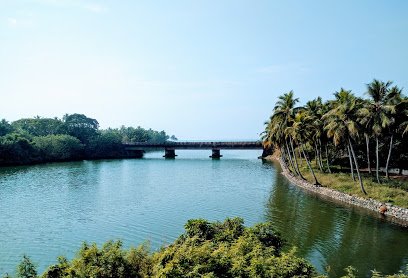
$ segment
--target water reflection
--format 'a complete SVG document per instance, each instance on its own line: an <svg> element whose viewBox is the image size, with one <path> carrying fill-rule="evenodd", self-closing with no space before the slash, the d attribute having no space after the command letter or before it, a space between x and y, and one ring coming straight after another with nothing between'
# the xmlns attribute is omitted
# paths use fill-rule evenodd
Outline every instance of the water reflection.
<svg viewBox="0 0 408 278"><path fill-rule="evenodd" d="M284 176L277 174L275 179L267 205L266 214L267 219L274 222L278 231L287 239L289 243L298 247L298 254L308 259L315 265L319 272L324 272L328 269L331 277L338 277L345 273L343 269L350 264L359 270L359 275L368 275L373 268L384 273L394 273L406 266L408 255L408 236L407 229L383 221L374 217L369 213L353 207L347 207L328 201L324 201L290 184Z"/></svg>

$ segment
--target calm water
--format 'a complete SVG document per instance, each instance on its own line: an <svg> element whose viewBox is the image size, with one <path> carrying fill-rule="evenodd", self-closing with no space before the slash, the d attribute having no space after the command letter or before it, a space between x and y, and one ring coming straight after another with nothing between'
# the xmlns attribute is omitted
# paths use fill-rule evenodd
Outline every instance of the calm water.
<svg viewBox="0 0 408 278"><path fill-rule="evenodd" d="M177 151L179 157L174 160L161 159L162 153L150 153L142 160L107 160L52 164L24 167L0 168L0 274L13 271L25 252L37 263L41 272L61 254L72 258L83 241L102 243L110 239L123 239L125 246L136 245L149 240L153 249L173 241L183 230L184 223L190 218L205 218L211 220L222 220L227 217L239 216L244 218L247 225L270 219L289 243L298 246L298 253L311 261L320 272L329 267L333 277L339 276L346 265L354 265L362 276L372 268L387 273L398 271L408 263L408 230L375 218L363 210L345 207L332 202L319 199L290 184L279 173L279 166L255 159L260 153L256 151L223 151L224 158L220 160L208 159L209 151Z"/></svg>

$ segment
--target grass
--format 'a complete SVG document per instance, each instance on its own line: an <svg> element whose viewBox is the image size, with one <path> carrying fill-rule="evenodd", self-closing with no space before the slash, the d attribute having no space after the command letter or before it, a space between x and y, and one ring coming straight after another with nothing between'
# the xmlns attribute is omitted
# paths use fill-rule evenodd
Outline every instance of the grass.
<svg viewBox="0 0 408 278"><path fill-rule="evenodd" d="M370 198L386 203L390 203L400 207L408 208L408 180L388 180L383 177L381 184L377 183L374 176L373 177L366 173L362 174L362 179L367 195L363 194L360 188L356 172L355 177L356 181L353 181L350 173L341 172L331 173L324 173L315 167L313 169L318 180L323 186L352 195L362 197L367 199ZM304 160L302 166L299 166L302 174L309 182L313 183L314 180ZM315 163L311 164L315 166Z"/></svg>

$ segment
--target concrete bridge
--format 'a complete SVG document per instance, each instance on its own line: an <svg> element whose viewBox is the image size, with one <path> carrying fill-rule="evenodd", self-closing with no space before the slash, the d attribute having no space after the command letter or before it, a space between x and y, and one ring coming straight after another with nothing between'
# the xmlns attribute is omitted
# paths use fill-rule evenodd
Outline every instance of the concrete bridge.
<svg viewBox="0 0 408 278"><path fill-rule="evenodd" d="M252 149L263 149L262 143L259 141L252 141L230 142L186 142L172 141L168 141L163 143L135 143L123 144L125 151L129 153L130 156L137 157L143 157L143 153L148 150L153 150L164 149L164 158L174 158L177 156L175 152L176 149L189 150L205 149L212 150L212 154L210 157L214 159L218 159L222 157L220 153L221 148L222 149L251 150Z"/></svg>

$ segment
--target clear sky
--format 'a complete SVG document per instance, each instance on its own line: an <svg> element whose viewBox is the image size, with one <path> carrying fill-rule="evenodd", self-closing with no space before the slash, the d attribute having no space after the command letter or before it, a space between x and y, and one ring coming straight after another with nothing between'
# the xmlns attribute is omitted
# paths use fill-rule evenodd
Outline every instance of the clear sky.
<svg viewBox="0 0 408 278"><path fill-rule="evenodd" d="M0 117L12 121L24 117L61 117L66 113L81 113L98 120L101 127L138 126L166 131L182 139L255 139L263 129L263 123L270 115L278 95L293 89L301 103L318 96L328 100L341 86L359 95L364 94L366 84L374 78L394 81L398 86L408 88L408 1L343 1L209 1L152 1L114 0L110 1L66 0L0 0Z"/></svg>

